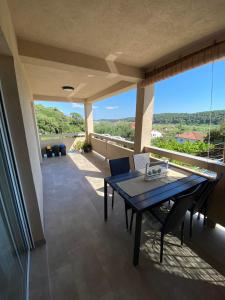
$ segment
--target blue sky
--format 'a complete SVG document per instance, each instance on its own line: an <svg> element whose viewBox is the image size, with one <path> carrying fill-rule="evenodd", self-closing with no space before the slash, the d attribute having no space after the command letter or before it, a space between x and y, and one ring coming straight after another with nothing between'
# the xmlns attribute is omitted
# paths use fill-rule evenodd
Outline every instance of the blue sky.
<svg viewBox="0 0 225 300"><path fill-rule="evenodd" d="M210 109L212 68L211 63L198 68L196 68L155 84L155 95L154 112L156 113L173 112L191 112L206 111ZM129 91L109 98L102 101L97 102L93 105L94 111L94 119L109 119L131 117L135 116L136 94L136 89L134 89ZM214 63L213 90L213 109L225 109L225 60ZM66 114L73 112L77 112L84 116L83 105L80 104L36 101L37 102L49 107L56 107Z"/></svg>

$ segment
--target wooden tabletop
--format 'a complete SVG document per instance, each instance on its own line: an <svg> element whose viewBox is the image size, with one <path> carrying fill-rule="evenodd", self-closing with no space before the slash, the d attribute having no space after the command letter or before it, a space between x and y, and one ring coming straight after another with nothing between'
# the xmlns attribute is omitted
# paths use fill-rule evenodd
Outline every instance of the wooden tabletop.
<svg viewBox="0 0 225 300"><path fill-rule="evenodd" d="M170 199L173 197L185 192L195 187L201 183L205 182L207 179L204 177L199 175L188 173L186 177L179 179L171 183L167 183L164 185L151 190L133 197L130 196L119 187L118 183L127 180L132 179L139 176L143 176L143 174L139 172L135 171L136 172L131 172L115 176L105 178L105 180L113 189L117 191L117 192L131 207L137 211L143 211L151 207L153 207Z"/></svg>

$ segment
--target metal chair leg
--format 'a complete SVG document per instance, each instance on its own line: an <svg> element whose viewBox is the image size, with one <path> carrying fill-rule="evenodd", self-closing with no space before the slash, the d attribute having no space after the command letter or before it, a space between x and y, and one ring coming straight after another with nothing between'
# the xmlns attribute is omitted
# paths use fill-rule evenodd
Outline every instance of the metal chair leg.
<svg viewBox="0 0 225 300"><path fill-rule="evenodd" d="M203 226L206 225L207 214L208 206L206 202L203 209L204 218L203 222Z"/></svg>
<svg viewBox="0 0 225 300"><path fill-rule="evenodd" d="M126 203L125 206L125 212L126 224L126 228L128 231L128 215L127 211L128 209Z"/></svg>
<svg viewBox="0 0 225 300"><path fill-rule="evenodd" d="M192 225L193 221L193 213L191 210L190 215L190 223L189 234L189 238L192 238L192 231L193 223Z"/></svg>
<svg viewBox="0 0 225 300"><path fill-rule="evenodd" d="M163 252L164 240L164 236L163 232L161 232L161 236L160 249L160 263L162 263L163 259Z"/></svg>
<svg viewBox="0 0 225 300"><path fill-rule="evenodd" d="M114 189L112 192L112 210L114 207Z"/></svg>
<svg viewBox="0 0 225 300"><path fill-rule="evenodd" d="M181 227L181 245L183 245L184 237L184 222L183 220Z"/></svg>
<svg viewBox="0 0 225 300"><path fill-rule="evenodd" d="M133 218L134 214L134 210L132 209L131 217L130 224L130 229L129 227L130 233L132 232Z"/></svg>

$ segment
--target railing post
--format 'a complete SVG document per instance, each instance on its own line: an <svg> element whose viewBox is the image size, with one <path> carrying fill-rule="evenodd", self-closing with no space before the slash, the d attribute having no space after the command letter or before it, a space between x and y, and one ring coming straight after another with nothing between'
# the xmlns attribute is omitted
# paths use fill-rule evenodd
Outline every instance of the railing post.
<svg viewBox="0 0 225 300"><path fill-rule="evenodd" d="M90 144L90 134L93 133L94 129L93 122L93 116L92 103L84 103L85 117L85 138L86 142L89 142Z"/></svg>
<svg viewBox="0 0 225 300"><path fill-rule="evenodd" d="M154 88L153 84L148 85L144 87L141 83L138 83L137 86L136 112L135 123L135 129L134 148L134 152L137 153L143 152L144 148L144 146L150 145L151 134L153 118L154 95Z"/></svg>

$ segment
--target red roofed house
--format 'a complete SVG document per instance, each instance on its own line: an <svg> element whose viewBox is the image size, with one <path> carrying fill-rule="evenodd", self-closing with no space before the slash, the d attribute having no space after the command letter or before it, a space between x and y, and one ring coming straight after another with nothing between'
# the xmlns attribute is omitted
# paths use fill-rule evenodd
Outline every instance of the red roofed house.
<svg viewBox="0 0 225 300"><path fill-rule="evenodd" d="M185 132L187 133L178 134L176 135L176 139L179 143L183 143L187 141L193 142L202 141L204 140L204 135L202 133L196 132Z"/></svg>

